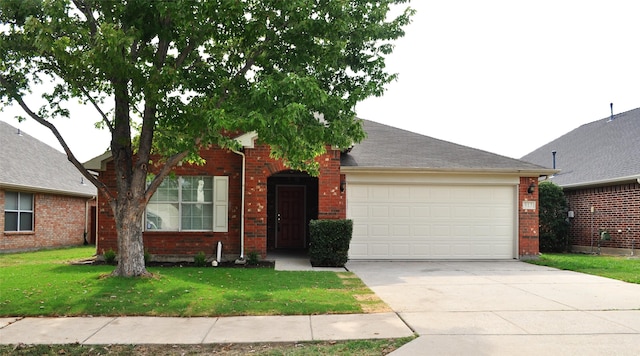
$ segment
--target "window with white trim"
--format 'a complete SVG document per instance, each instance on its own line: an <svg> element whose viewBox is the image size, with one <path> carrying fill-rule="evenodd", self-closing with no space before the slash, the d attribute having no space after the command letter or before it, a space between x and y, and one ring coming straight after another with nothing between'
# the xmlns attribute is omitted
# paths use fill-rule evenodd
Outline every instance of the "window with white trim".
<svg viewBox="0 0 640 356"><path fill-rule="evenodd" d="M29 193L5 191L5 208L4 206L5 221L4 232L33 231L33 220L34 216L33 205L33 194Z"/></svg>
<svg viewBox="0 0 640 356"><path fill-rule="evenodd" d="M179 176L165 178L148 203L146 211L145 227L146 231L227 231L228 189L228 177L224 176L217 177L207 176Z"/></svg>

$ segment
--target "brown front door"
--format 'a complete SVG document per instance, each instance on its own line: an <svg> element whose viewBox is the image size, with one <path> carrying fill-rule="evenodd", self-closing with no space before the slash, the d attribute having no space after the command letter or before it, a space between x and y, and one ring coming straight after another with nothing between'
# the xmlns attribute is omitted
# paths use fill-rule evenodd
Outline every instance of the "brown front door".
<svg viewBox="0 0 640 356"><path fill-rule="evenodd" d="M277 186L276 239L276 248L305 248L306 227L305 196L305 186Z"/></svg>

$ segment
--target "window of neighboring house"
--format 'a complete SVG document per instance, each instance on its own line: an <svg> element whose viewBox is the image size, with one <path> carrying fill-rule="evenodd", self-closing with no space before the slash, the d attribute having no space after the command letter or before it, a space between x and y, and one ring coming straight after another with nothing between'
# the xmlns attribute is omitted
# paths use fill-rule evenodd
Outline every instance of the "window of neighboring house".
<svg viewBox="0 0 640 356"><path fill-rule="evenodd" d="M8 232L29 231L33 231L33 219L34 215L33 208L33 194L28 193L5 191L5 222L4 231Z"/></svg>
<svg viewBox="0 0 640 356"><path fill-rule="evenodd" d="M152 197L147 205L145 227L147 231L153 230L158 231L227 231L228 183L228 177L194 176L181 176L179 177L169 177L165 178Z"/></svg>

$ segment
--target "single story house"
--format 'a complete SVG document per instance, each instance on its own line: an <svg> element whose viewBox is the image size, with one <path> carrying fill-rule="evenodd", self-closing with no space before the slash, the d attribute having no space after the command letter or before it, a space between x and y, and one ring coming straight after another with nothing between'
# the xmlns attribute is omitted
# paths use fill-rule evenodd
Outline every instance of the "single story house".
<svg viewBox="0 0 640 356"><path fill-rule="evenodd" d="M556 167L560 172L546 178L562 187L569 204L570 237L573 250L581 252L599 252L619 254L630 254L640 247L640 107L629 111L610 116L581 126L526 155L521 159L535 164Z"/></svg>
<svg viewBox="0 0 640 356"><path fill-rule="evenodd" d="M308 224L310 220L348 218L354 220L354 233L349 252L350 259L401 260L447 259L514 259L535 257L538 253L537 183L539 176L553 174L553 170L522 161L459 145L373 122L362 120L368 138L345 153L327 146L327 152L316 158L320 166L320 176L314 177L304 172L289 170L281 161L270 158L268 146L257 143L256 133L247 133L236 138L244 148L239 152L214 147L200 152L207 163L201 166L184 164L174 168L175 175L162 184L147 207L144 236L145 249L156 259L183 258L202 252L210 256L215 255L218 242L222 243L223 259L232 260L255 251L264 258L272 250L306 249L309 244ZM98 196L98 253L117 248L115 225L111 210L104 197ZM108 152L85 165L99 174L99 179L113 187L115 180L112 159Z"/></svg>
<svg viewBox="0 0 640 356"><path fill-rule="evenodd" d="M2 229L0 236L0 252L9 252L77 245L92 241L95 229L95 208L96 188L90 183L85 181L79 171L68 160L66 155L5 122L0 121L0 145L2 153L0 157L0 225Z"/></svg>

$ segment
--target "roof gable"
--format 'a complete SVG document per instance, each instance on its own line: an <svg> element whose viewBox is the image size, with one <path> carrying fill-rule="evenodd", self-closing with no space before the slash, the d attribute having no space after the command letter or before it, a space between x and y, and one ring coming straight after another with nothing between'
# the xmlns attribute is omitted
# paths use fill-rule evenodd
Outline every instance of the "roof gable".
<svg viewBox="0 0 640 356"><path fill-rule="evenodd" d="M69 195L88 196L96 196L96 188L88 181L83 185L82 175L72 163L68 161L66 155L14 127L7 123L0 121L0 147L2 147L2 154L0 158L0 187L11 189L23 189L33 191L40 191Z"/></svg>
<svg viewBox="0 0 640 356"><path fill-rule="evenodd" d="M632 180L640 178L640 108L613 115L613 120L609 117L583 125L546 144L521 158L524 160L549 167L554 165L552 151L556 151L556 168L561 171L551 178L553 182L561 186L586 185L596 185L600 183L617 181Z"/></svg>
<svg viewBox="0 0 640 356"><path fill-rule="evenodd" d="M408 169L442 171L467 171L474 172L478 171L499 172L527 172L537 174L552 173L549 169L534 164L430 137L367 120L362 120L364 129L368 137L360 143L354 146L350 152L342 155L341 160L341 167L358 168L385 169Z"/></svg>

